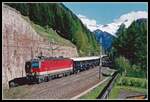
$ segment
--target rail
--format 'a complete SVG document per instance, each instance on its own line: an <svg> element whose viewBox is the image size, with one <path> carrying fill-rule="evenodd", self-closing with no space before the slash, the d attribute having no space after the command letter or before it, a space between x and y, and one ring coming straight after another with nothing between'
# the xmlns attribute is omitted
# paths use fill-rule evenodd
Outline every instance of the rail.
<svg viewBox="0 0 150 102"><path fill-rule="evenodd" d="M107 99L109 95L109 93L110 93L113 86L116 80L118 75L118 71L117 71L113 74L112 78L106 86L102 91L97 98L98 99Z"/></svg>

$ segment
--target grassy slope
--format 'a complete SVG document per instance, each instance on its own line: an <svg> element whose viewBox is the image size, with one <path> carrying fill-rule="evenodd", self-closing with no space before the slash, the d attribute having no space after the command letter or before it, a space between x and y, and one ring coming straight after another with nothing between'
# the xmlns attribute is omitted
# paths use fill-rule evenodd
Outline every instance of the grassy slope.
<svg viewBox="0 0 150 102"><path fill-rule="evenodd" d="M31 24L31 25L37 33L38 34L46 39L51 42L55 42L61 45L70 46L75 47L74 43L73 45L69 40L62 38L58 33L57 35L57 31L56 33L52 28L45 28L39 25L34 23L35 22L30 21L30 19L26 16L22 16L27 22Z"/></svg>
<svg viewBox="0 0 150 102"><path fill-rule="evenodd" d="M70 46L75 47L71 42L63 38L59 35L51 28L46 29L40 26L41 25L34 24L32 23L33 28L34 28L39 35L46 38L51 42L53 42L53 41L58 43L62 45L66 45Z"/></svg>

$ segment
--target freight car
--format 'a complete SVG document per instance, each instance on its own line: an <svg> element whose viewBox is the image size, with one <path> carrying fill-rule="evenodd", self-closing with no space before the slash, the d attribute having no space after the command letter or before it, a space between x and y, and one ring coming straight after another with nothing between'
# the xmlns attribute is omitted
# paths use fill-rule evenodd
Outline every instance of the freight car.
<svg viewBox="0 0 150 102"><path fill-rule="evenodd" d="M43 82L47 81L46 82L52 79L57 77L61 77L69 75L80 72L81 71L86 70L90 68L94 68L94 67L99 65L99 58L101 57L94 56L92 57L87 57L71 58L62 58L46 57L42 57L37 59L33 59L27 62L26 61L25 69L26 73L26 77L29 81L39 83Z"/></svg>

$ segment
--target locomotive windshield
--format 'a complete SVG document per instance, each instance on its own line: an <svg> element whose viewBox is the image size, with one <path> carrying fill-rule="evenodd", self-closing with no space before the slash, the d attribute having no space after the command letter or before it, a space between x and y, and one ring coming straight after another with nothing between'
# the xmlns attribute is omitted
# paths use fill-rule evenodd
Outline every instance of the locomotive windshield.
<svg viewBox="0 0 150 102"><path fill-rule="evenodd" d="M39 61L32 61L32 68L39 68Z"/></svg>

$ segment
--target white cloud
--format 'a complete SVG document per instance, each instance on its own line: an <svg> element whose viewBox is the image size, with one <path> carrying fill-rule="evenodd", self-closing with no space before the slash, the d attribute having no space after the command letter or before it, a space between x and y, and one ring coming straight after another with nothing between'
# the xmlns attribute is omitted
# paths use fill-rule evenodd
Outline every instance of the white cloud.
<svg viewBox="0 0 150 102"><path fill-rule="evenodd" d="M130 12L121 16L117 19L113 20L113 22L106 25L97 24L96 22L97 21L93 19L89 19L89 18L85 16L80 14L76 16L80 17L79 18L88 29L93 32L94 30L99 29L103 31L105 31L115 36L115 34L118 29L123 22L126 26L127 27L129 27L131 23L135 20L139 19L140 18L148 18L148 13L145 11L133 11L131 12Z"/></svg>

